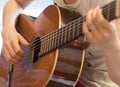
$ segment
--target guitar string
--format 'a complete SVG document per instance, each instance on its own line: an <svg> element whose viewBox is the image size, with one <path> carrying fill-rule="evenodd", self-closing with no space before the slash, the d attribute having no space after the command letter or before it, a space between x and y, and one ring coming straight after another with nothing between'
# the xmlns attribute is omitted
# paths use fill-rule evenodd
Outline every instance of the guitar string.
<svg viewBox="0 0 120 87"><path fill-rule="evenodd" d="M34 50L34 48L37 48L38 45L36 45L33 47L32 48L27 48L25 49L26 51L25 52L29 51L30 49ZM115 3L114 2L111 4L110 9L116 8L114 7ZM46 37L48 36L46 35L42 37L43 38L43 40L45 40L46 41ZM108 7L103 8L103 14L105 10L108 9ZM80 20L80 19L84 19L84 17L82 17L75 20L76 21ZM79 21L77 24L79 23L79 25L82 25L82 23L83 21ZM71 23L66 24L66 26L71 25L72 26L73 24ZM39 40L37 40L30 43L33 43ZM65 31L68 32L67 28ZM71 28L71 30L76 30ZM54 32L58 31L58 29L56 30ZM61 34L57 32L57 34L56 34L57 35L57 34ZM27 57L29 54L28 55L26 54ZM61 32L60 30L59 32ZM53 34L53 32L51 34ZM82 31L82 28L81 31ZM50 38L51 36L49 37ZM106 14L106 13L104 15ZM112 7L112 8L111 7ZM108 14L108 13L107 13ZM69 29L70 30L70 29ZM78 29L79 30L79 29ZM44 42L44 41L43 41ZM33 45L33 44L32 45ZM42 45L41 46L42 46Z"/></svg>

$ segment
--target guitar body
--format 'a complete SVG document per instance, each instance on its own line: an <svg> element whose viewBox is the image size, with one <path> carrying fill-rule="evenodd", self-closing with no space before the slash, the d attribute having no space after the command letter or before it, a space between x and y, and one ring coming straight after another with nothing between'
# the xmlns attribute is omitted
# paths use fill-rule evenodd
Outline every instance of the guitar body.
<svg viewBox="0 0 120 87"><path fill-rule="evenodd" d="M81 51L76 49L62 47L50 52L47 54L40 57L39 57L37 61L33 63L32 61L34 57L35 53L35 49L34 48L30 48L30 56L27 58L31 61L27 61L29 62L32 69L30 67L30 70L37 70L41 73L38 74L41 76L37 77L34 78L37 78L38 79L37 83L32 86L24 86L27 87L75 87L76 84L80 76L81 70L82 70L81 63L82 56L83 52L81 49ZM48 7L38 16L38 18L37 19L33 19L30 17L23 14L20 15L18 19L17 26L17 30L28 42L33 43L33 42L38 43L34 41L40 37L44 36L55 30L60 28L62 24L62 22L67 23L70 21L63 21L66 19L62 16L65 15L69 20L68 16L68 12L66 15L65 12L67 12L63 9L61 9L56 6L52 5ZM70 13L71 19L71 20L75 19L74 15L73 18ZM15 71L17 72L17 67L15 67L16 69ZM28 81L32 79L27 79ZM78 55L75 54L77 53ZM71 13L73 13L72 11ZM34 77L34 75L32 76ZM40 50L40 47L39 48ZM14 79L13 80L14 82Z"/></svg>

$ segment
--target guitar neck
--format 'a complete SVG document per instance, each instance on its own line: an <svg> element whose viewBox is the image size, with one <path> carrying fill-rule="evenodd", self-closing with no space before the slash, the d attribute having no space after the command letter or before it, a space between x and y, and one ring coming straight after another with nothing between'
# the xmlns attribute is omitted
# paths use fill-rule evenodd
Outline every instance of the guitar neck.
<svg viewBox="0 0 120 87"><path fill-rule="evenodd" d="M116 7L116 1L117 0L113 1L110 3L106 5L102 8L104 17L109 21L110 21L116 18L116 13L115 15Z"/></svg>
<svg viewBox="0 0 120 87"><path fill-rule="evenodd" d="M68 43L73 40L77 39L79 37L83 34L82 31L82 25L85 20L85 17L80 17L71 22L67 24L63 27L59 29L57 29L54 31L40 38L41 44L41 50L42 50L39 55L40 56L41 56L58 48L62 46L67 43ZM112 1L112 2L108 4L103 7L102 8L103 14L105 18L109 21L117 17L115 15L116 1Z"/></svg>

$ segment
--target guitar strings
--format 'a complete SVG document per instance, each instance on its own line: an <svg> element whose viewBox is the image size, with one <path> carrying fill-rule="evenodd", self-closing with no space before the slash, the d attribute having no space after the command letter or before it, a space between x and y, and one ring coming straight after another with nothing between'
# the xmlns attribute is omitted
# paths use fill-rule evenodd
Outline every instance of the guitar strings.
<svg viewBox="0 0 120 87"><path fill-rule="evenodd" d="M46 41L46 40L52 39L51 37L55 36L55 35L58 35L59 36L59 34L61 35L61 31L60 30L63 30L60 28L60 29L57 29L49 34L45 35L39 39L43 40L42 42ZM85 20L85 19L83 19L83 17L82 18L79 18L77 20L74 20L74 21L82 20L82 21L79 22L81 23L80 26L83 23L83 20ZM66 27L67 25L71 25L72 26L73 25L73 22L71 23L71 22L70 23L66 24ZM72 30L73 28L65 29L66 31L69 31ZM31 42L31 44L38 41L36 40L32 42ZM110 15L108 13L105 13L105 16L107 14L107 15ZM57 34L55 33L54 32L58 31ZM107 7L105 9L109 9ZM114 9L114 7L110 9ZM114 5L115 3L111 4ZM75 23L78 24L78 22ZM35 44L33 44L34 46ZM104 12L104 9L103 9ZM48 38L50 38L48 39ZM112 6L111 6L112 7ZM58 31L59 30L59 31ZM54 34L55 34L55 35Z"/></svg>
<svg viewBox="0 0 120 87"><path fill-rule="evenodd" d="M45 37L44 36L40 38L42 40L41 42L47 41L46 40L51 40L53 36L53 40L55 38L55 36L57 37L61 36L61 31L58 31L57 34L56 33L54 33L53 32L47 35L45 35ZM65 29L66 31L68 31L68 32L72 29L74 28ZM71 25L72 27L73 23L68 24L68 25ZM76 20L75 21L81 20L83 18ZM78 22L76 22L76 24L74 24L75 26ZM108 14L107 12L105 15ZM34 41L37 42L37 40ZM37 43L34 44L33 45L37 44ZM63 31L63 29L61 29ZM113 9L113 8L112 8ZM83 21L83 20L82 20ZM66 25L67 26L67 25ZM69 26L70 27L70 26ZM58 29L57 30L58 30ZM64 33L64 32L63 32ZM55 35L54 34L55 34ZM56 35L57 35L57 36Z"/></svg>
<svg viewBox="0 0 120 87"><path fill-rule="evenodd" d="M65 30L63 29L62 29L56 33L53 33L53 32L48 35L44 36L46 37L40 38L42 43L41 44L41 45L45 43L46 41L48 42L55 39L57 37L59 37L57 39L61 38L60 39L62 38L58 36L60 36L64 33L64 31L61 35L61 31ZM66 31L67 32L68 32L74 29L70 27L72 26L74 25L72 24L74 23L70 23L70 24L67 25L72 25L68 27L70 28L69 29L65 29ZM38 43L33 44L34 45L36 45L32 47L32 48L36 48L37 45L36 44L40 43L38 42L40 41L37 42L37 40L34 41L36 42ZM77 24L73 24L75 25L79 24L78 23L78 22L74 22ZM83 18L76 20L74 21L76 21L80 20ZM108 14L107 12L105 15ZM82 21L83 23L84 18ZM75 28L74 31L76 31ZM113 8L112 7L112 9L113 9ZM67 28L67 27L66 26L66 28ZM58 29L57 28L57 30L58 30ZM47 41L47 40L48 40L49 41ZM80 22L81 23L81 21ZM81 24L80 24L80 25L81 25ZM57 36L56 36L56 35L57 35Z"/></svg>
<svg viewBox="0 0 120 87"><path fill-rule="evenodd" d="M36 45L31 48L36 48L38 46ZM61 33L57 32L58 36L59 36L59 34ZM46 41L46 37L44 40ZM72 25L72 24L71 23L71 25ZM68 31L69 31L69 30L68 29ZM61 32L61 31L60 30L60 32ZM49 36L49 38L50 38L50 37ZM48 38L47 37L47 39L48 39ZM43 42L44 42L44 41L43 40ZM35 44L36 44L36 43L35 42Z"/></svg>
<svg viewBox="0 0 120 87"><path fill-rule="evenodd" d="M48 38L51 39L52 36L53 38L59 37L62 34L60 33L61 31L59 29L57 29L49 34L47 35L45 35L43 37L40 38L42 40L41 46L43 46L43 45L46 42L46 40L48 40ZM85 18L83 17L78 18L72 22L69 23L65 25L68 26L70 25L72 26L72 25L75 25L75 24L77 25L77 24L79 24L79 26L83 24L83 20L85 20ZM37 44L39 43L39 40L35 40L30 43L31 44L31 48L27 48L25 49L26 51L25 52L29 51L29 49L34 50L34 47L37 50L38 49L38 46L40 46L40 45L36 45ZM108 13L105 13L106 10L108 10L108 9L114 9L115 8L115 4L116 4L115 1L112 2L112 4L110 4L109 8L108 8L108 6L107 7L103 8L103 13L104 13L104 15L108 15ZM61 28L60 28L61 30L64 30L65 32L69 32L70 30L73 30L76 31L75 29L72 28L66 29L65 30ZM82 32L82 29L80 30L78 28L77 30L79 30L80 32ZM25 56L28 56L29 54ZM77 23L76 21L78 21ZM73 22L75 22L74 24ZM35 43L36 41L37 43ZM35 44L33 44L34 42ZM62 27L65 28L65 27ZM57 33L54 32L57 32ZM57 35L57 36L54 36ZM54 34L56 34L54 35ZM48 36L50 36L48 37ZM45 48L45 49L47 49ZM66 28L67 28L67 27ZM59 30L59 31L58 30ZM58 31L58 32L57 31ZM34 45L35 45L35 46Z"/></svg>
<svg viewBox="0 0 120 87"><path fill-rule="evenodd" d="M53 40L54 38L61 36L61 33L60 33L61 31L58 31L57 34L55 33L55 35L54 35L54 33L50 35L47 35L45 38L41 39L41 40L43 40L43 41L41 41L42 42L41 45L45 43L45 41L49 42L49 41L51 41L52 38L53 37ZM66 29L66 32L69 32L70 30L73 30L73 28L71 28L69 27L69 29ZM37 45L36 46L33 46L33 48L35 47L36 49ZM73 24L70 23L70 24L72 26ZM38 43L35 43L34 45ZM76 23L78 23L77 21ZM76 30L74 29L74 31ZM57 36L55 36L56 34ZM46 37L49 36L49 37ZM108 14L108 13L107 13ZM81 24L80 24L81 25ZM51 35L52 35L52 36ZM53 36L54 36L54 37ZM58 39L58 38L57 38ZM61 39L61 38L60 38ZM47 41L48 40L48 41Z"/></svg>

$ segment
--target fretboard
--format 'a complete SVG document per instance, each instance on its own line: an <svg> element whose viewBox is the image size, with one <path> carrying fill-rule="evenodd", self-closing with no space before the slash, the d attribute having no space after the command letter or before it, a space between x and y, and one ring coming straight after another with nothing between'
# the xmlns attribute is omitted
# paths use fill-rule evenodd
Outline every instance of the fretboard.
<svg viewBox="0 0 120 87"><path fill-rule="evenodd" d="M77 39L79 37L83 34L82 31L82 25L85 20L85 17L80 17L71 22L67 24L63 27L59 29L57 29L54 31L40 38L41 44L41 50L39 56L45 55L45 54L54 50L62 46L67 43L68 43L73 40ZM115 11L116 5L116 1L113 1L103 7L102 8L103 14L105 18L109 21L115 18Z"/></svg>

